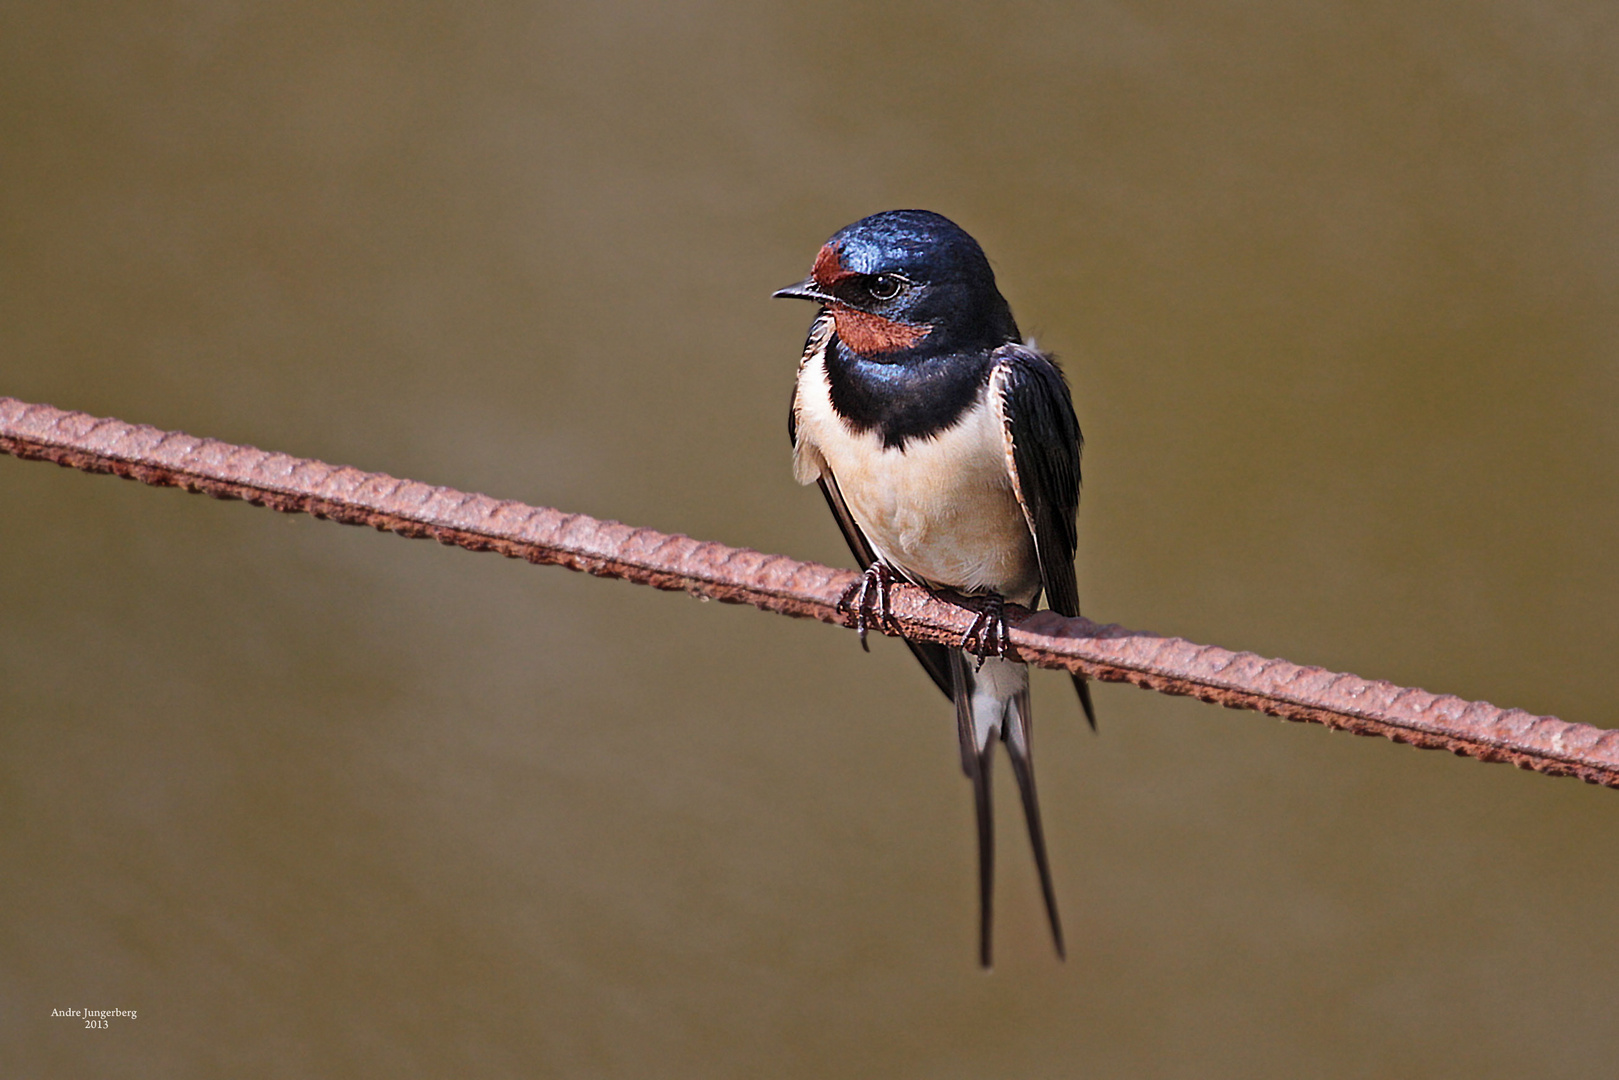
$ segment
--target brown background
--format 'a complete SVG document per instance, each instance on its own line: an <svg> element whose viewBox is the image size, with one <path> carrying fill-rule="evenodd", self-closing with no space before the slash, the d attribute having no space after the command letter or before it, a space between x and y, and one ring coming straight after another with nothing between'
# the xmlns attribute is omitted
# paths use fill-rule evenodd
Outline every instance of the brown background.
<svg viewBox="0 0 1619 1080"><path fill-rule="evenodd" d="M953 216L986 245L1023 326L1065 359L1089 443L1079 574L1096 618L1614 726L1619 472L1619 31L1612 3L1181 4L1133 2L1064 5L464 5L180 3L0 5L0 393L829 562L848 559L818 496L791 483L783 414L808 308L769 300L835 228L879 208L922 205ZM1090 737L1060 676L1037 678L1042 786L1072 959L1052 960L1008 786L1003 783L999 969L974 969L971 807L946 707L896 642L862 655L846 632L423 544L0 458L0 1070L13 1077L591 1076L1594 1077L1619 1052L1619 793L1108 686ZM96 1033L51 1008L137 1009Z"/></svg>

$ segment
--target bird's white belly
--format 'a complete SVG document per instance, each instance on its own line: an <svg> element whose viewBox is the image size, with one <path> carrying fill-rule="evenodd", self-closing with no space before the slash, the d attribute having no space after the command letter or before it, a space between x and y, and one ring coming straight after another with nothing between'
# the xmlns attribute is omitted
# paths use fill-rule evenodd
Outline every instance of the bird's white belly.
<svg viewBox="0 0 1619 1080"><path fill-rule="evenodd" d="M813 448L835 479L848 508L876 552L915 580L968 592L993 591L1026 604L1038 589L1038 567L1028 527L1011 486L1003 432L982 396L956 425L932 437L908 440L903 450L884 448L876 432L855 433L831 410L822 379L805 379L800 383L799 426L800 454ZM800 469L800 481L812 482L816 477Z"/></svg>

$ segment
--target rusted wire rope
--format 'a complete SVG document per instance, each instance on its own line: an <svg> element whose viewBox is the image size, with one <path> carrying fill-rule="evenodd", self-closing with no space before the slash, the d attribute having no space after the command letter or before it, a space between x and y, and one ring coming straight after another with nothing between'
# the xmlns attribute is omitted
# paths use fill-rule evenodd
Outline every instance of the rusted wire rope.
<svg viewBox="0 0 1619 1080"><path fill-rule="evenodd" d="M819 565L392 477L0 397L0 452L230 499L513 557L845 626L851 621L836 606L855 573ZM1109 625L1008 608L1013 654L1024 661L1163 692L1453 753L1619 788L1619 732L1441 695ZM891 604L901 633L916 640L954 643L969 626L973 613L915 587L895 586Z"/></svg>

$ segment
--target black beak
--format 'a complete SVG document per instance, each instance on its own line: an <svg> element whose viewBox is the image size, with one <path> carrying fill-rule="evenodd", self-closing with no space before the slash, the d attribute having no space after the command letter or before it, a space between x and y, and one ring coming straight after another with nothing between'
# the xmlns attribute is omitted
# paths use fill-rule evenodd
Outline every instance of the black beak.
<svg viewBox="0 0 1619 1080"><path fill-rule="evenodd" d="M772 298L790 298L806 300L825 305L837 302L836 298L820 290L812 277L805 280L772 293Z"/></svg>

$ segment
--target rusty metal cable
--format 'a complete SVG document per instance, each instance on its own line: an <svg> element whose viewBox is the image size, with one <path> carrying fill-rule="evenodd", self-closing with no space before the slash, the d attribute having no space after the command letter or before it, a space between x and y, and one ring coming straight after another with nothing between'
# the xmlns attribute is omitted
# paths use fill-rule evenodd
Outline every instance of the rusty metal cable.
<svg viewBox="0 0 1619 1080"><path fill-rule="evenodd" d="M0 397L0 452L272 508L513 557L845 626L851 621L836 605L856 574L829 567L387 476ZM1619 788L1619 732L1304 666L1075 618L1008 608L1013 656L1026 662L1210 702L1477 758ZM912 586L895 586L891 601L899 631L911 639L954 644L971 623L973 613Z"/></svg>

